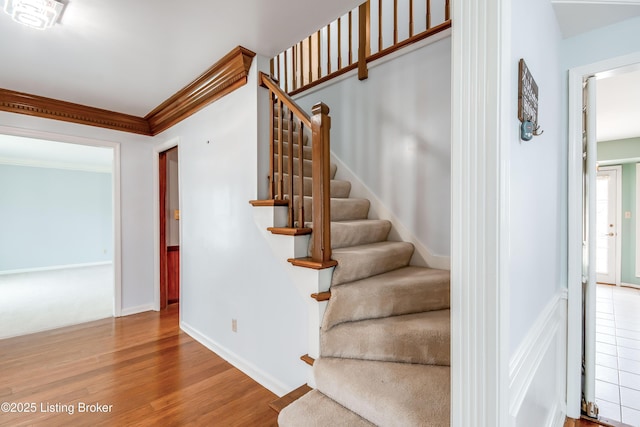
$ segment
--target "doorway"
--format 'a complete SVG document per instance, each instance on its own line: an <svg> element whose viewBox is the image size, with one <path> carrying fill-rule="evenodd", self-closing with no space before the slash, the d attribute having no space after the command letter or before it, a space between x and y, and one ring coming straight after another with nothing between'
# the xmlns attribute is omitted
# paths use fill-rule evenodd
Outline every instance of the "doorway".
<svg viewBox="0 0 640 427"><path fill-rule="evenodd" d="M180 198L179 191L179 157L178 146L173 147L158 153L158 193L159 207L158 211L159 223L159 309L165 309L168 305L178 303L180 298L180 211L179 202Z"/></svg>
<svg viewBox="0 0 640 427"><path fill-rule="evenodd" d="M599 167L597 172L596 185L596 281L603 284L616 285L620 284L619 275L621 265L620 254L620 224L621 188L622 166L613 166Z"/></svg>

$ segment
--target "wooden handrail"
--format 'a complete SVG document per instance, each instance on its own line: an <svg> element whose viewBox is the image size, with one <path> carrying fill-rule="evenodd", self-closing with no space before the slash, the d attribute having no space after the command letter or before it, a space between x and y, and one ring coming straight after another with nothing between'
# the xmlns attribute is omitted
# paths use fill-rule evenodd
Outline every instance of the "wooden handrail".
<svg viewBox="0 0 640 427"><path fill-rule="evenodd" d="M281 89L279 85L272 80L269 76L261 72L260 73L260 85L268 89L276 95L289 110L293 112L295 116L299 118L307 127L311 127L311 120L309 115L297 105L289 95Z"/></svg>

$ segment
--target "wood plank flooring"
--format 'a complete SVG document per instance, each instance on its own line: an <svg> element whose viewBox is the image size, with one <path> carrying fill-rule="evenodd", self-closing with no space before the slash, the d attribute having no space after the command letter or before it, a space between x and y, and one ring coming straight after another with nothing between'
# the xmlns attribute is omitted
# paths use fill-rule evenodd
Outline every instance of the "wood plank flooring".
<svg viewBox="0 0 640 427"><path fill-rule="evenodd" d="M0 340L0 426L19 426L23 425L50 426L103 425L107 426L150 425L177 426L275 426L277 415L268 405L276 396L184 333L178 328L178 307L177 303L161 313L151 312L115 319L108 319L21 337Z"/></svg>

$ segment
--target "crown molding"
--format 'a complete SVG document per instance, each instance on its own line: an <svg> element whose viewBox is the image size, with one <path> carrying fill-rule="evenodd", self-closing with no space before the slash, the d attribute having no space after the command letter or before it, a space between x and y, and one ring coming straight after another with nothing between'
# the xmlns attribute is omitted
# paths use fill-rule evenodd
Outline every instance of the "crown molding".
<svg viewBox="0 0 640 427"><path fill-rule="evenodd" d="M0 111L3 111L75 123L117 130L146 135L151 135L149 124L144 118L83 105L35 95L13 91L6 89L0 89Z"/></svg>
<svg viewBox="0 0 640 427"><path fill-rule="evenodd" d="M150 136L154 136L176 124L213 102L247 83L249 70L255 53L243 47L237 46L196 79L158 106L144 118L40 96L0 88L0 111L9 112L105 128Z"/></svg>
<svg viewBox="0 0 640 427"><path fill-rule="evenodd" d="M253 58L256 54L248 49L238 46L231 51L201 75L156 108L145 117L149 124L153 135L160 133L193 114L209 104L247 83L249 70Z"/></svg>

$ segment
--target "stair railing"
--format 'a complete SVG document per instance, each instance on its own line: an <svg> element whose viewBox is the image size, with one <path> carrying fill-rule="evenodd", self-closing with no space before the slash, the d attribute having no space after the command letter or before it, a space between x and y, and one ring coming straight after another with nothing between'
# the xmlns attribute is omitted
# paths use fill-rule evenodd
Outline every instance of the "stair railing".
<svg viewBox="0 0 640 427"><path fill-rule="evenodd" d="M325 268L336 264L331 258L330 225L330 134L331 120L329 116L329 107L322 102L313 106L311 117L292 100L273 79L264 73L260 73L260 85L268 89L270 96L270 136L269 197L277 204L287 205L289 210L288 227L293 230L289 234L304 234L309 229L305 229L304 200L304 129L311 129L312 165L312 222L313 226L312 239L313 244L310 258L301 260L291 260L294 264L314 268ZM297 212L297 228L296 223L294 184L294 122L297 129L298 195ZM287 168L289 179L285 189L284 139L285 135L284 122L285 113L288 117L287 138Z"/></svg>

